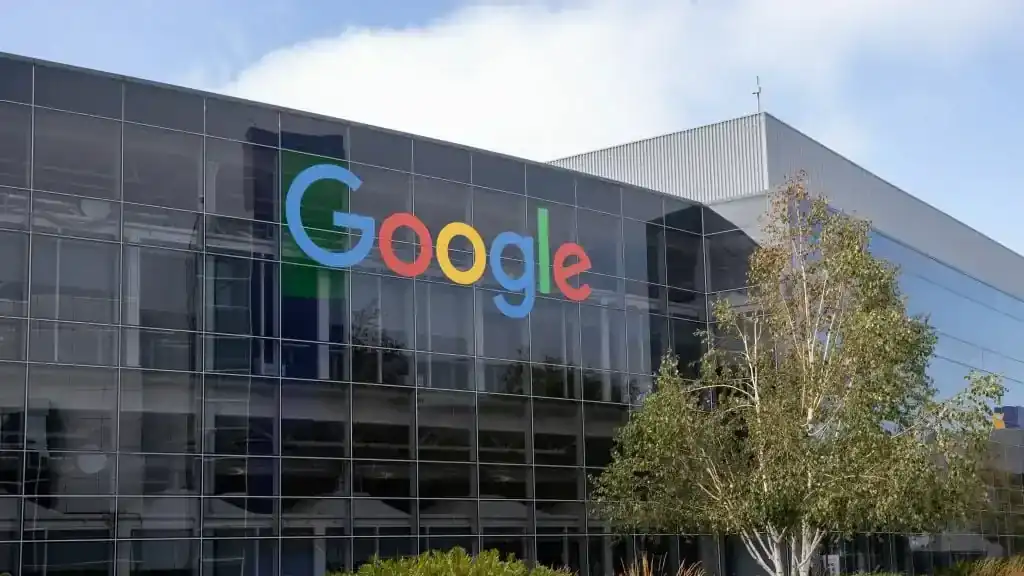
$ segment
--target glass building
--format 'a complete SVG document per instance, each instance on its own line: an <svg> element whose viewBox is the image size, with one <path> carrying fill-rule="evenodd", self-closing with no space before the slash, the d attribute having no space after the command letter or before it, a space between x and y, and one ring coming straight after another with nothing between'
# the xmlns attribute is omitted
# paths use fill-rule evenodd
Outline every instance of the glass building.
<svg viewBox="0 0 1024 576"><path fill-rule="evenodd" d="M742 288L749 237L697 203L552 167L337 120L15 57L0 57L0 562L0 573L34 574L313 575L360 565L375 554L387 556L444 548L493 549L595 575L608 574L641 549L718 569L720 543L711 537L614 538L587 512L588 477L607 463L613 433L649 387L661 353L672 348L685 363L699 358L709 293ZM524 319L502 314L494 297L520 303L530 290L487 273L470 285L449 280L434 257L414 279L395 273L385 260L417 261L425 238L406 226L393 229L350 269L322 267L300 250L284 216L286 191L305 168L323 164L345 167L362 181L358 191L329 183L310 188L301 213L310 237L325 248L351 246L362 236L331 224L336 209L374 217L382 238L388 215L411 212L435 239L448 222L468 222L488 246L504 231L556 246L573 242L585 250L591 269L564 281L591 290L580 302L542 287ZM457 235L447 242L447 262L464 271L474 263L473 245ZM513 278L527 274L525 252L508 249L502 267ZM534 274L560 279L558 266L538 253Z"/></svg>

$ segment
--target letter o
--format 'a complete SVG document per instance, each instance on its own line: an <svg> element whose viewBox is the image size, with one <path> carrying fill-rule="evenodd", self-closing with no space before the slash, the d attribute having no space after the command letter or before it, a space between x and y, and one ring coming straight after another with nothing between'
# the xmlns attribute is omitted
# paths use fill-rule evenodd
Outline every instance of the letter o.
<svg viewBox="0 0 1024 576"><path fill-rule="evenodd" d="M466 223L458 222L453 222L446 225L440 232L437 239L437 260L444 275L454 282L461 285L469 285L479 280L485 271L486 263L486 250L483 239L475 229ZM473 249L473 263L467 271L459 270L451 261L449 251L450 242L457 236L462 236L468 239Z"/></svg>
<svg viewBox="0 0 1024 576"><path fill-rule="evenodd" d="M379 246L382 259L387 266L397 274L406 277L415 277L426 271L429 266L433 251L432 241L429 231L423 222L411 213L402 212L390 215L381 224ZM395 252L393 236L395 231L402 226L408 227L415 233L419 240L419 253L413 262L406 262L400 259Z"/></svg>

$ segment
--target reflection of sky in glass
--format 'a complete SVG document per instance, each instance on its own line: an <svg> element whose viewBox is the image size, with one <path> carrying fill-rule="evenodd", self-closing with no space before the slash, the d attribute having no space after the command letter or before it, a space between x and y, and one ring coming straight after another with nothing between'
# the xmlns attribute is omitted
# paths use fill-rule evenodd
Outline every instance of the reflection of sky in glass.
<svg viewBox="0 0 1024 576"><path fill-rule="evenodd" d="M908 300L908 312L927 315L930 323L938 331L938 340L929 371L943 398L963 389L966 376L974 369L1002 375L1007 389L1003 404L1009 406L1024 406L1024 326L1024 302L955 270L874 231L871 240L871 249L874 254L899 265L901 270L900 285Z"/></svg>

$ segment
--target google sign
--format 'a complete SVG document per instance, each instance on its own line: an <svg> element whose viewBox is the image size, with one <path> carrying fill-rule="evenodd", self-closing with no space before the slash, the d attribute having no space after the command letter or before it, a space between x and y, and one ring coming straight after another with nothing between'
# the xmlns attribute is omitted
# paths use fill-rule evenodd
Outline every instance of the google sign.
<svg viewBox="0 0 1024 576"><path fill-rule="evenodd" d="M591 263L585 251L577 244L568 242L559 246L552 257L548 234L549 226L547 209L539 208L537 212L537 239L508 231L500 233L494 238L488 251L479 232L469 224L462 222L450 222L438 232L436 240L436 255L439 266L446 277L456 284L472 285L482 277L489 263L494 278L503 289L524 295L521 302L513 304L502 294L495 295L493 301L501 313L512 318L525 318L532 310L537 292L547 294L551 292L552 276L555 285L569 300L582 301L589 297L591 290L588 284L570 285L570 279L590 269ZM360 232L360 239L345 252L330 251L316 244L310 237L302 220L300 207L306 191L317 181L331 180L342 183L355 192L363 182L350 170L334 164L319 164L304 169L293 180L287 192L285 203L285 215L288 228L298 247L310 258L321 265L332 268L347 268L357 265L369 255L376 235L376 222L372 217L341 211L333 212L333 226ZM405 277L417 277L427 270L435 253L435 240L423 222L411 213L401 212L390 215L381 222L379 232L379 251L386 266L396 274ZM401 227L409 228L418 237L419 253L412 262L400 259L395 251L393 235ZM450 243L457 237L464 237L472 247L472 264L465 270L453 265L449 252ZM501 258L505 249L518 249L525 264L523 273L517 277L510 276L503 268Z"/></svg>

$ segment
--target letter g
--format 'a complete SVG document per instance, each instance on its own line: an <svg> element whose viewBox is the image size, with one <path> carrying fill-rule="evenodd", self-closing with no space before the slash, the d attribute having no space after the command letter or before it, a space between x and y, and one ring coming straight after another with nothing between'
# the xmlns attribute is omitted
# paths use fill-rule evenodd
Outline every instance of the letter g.
<svg viewBox="0 0 1024 576"><path fill-rule="evenodd" d="M305 169L294 178L286 195L285 210L287 226L298 247L313 260L326 267L337 268L351 267L367 257L372 247L375 234L375 223L373 218L340 211L333 212L333 225L361 232L361 236L355 246L344 252L335 252L324 249L313 241L306 230L301 217L301 204L303 196L309 187L320 180L333 180L344 184L352 191L358 190L362 183L358 177L346 168L331 164L319 164Z"/></svg>

